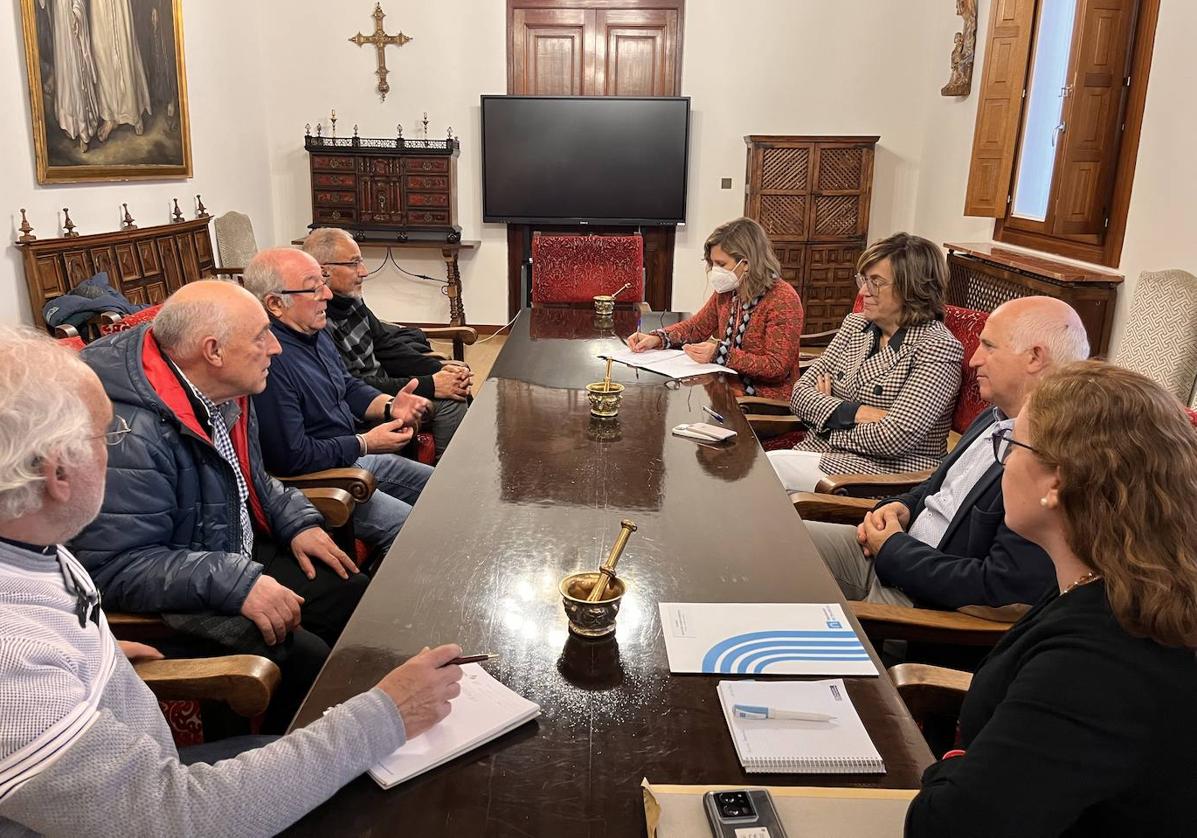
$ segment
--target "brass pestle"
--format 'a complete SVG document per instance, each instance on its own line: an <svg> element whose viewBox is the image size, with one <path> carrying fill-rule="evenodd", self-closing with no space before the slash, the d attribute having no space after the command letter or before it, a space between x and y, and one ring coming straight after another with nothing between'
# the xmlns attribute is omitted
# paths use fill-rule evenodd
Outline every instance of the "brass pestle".
<svg viewBox="0 0 1197 838"><path fill-rule="evenodd" d="M634 522L624 519L621 523L621 530L606 560L599 569L599 576L586 599L589 602L597 602L602 600L610 580L614 579L616 566L631 534L637 530L637 526Z"/></svg>

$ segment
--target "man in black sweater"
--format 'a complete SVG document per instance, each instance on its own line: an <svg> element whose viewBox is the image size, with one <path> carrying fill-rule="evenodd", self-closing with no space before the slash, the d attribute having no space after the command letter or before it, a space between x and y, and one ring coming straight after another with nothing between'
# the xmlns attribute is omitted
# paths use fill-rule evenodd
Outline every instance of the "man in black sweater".
<svg viewBox="0 0 1197 838"><path fill-rule="evenodd" d="M367 274L358 245L346 231L334 227L314 230L305 240L304 248L329 274L327 281L334 295L327 305L327 330L351 375L387 394L395 395L413 378L417 380L415 394L431 400L429 419L438 457L443 453L464 416L472 382L472 373L465 365L429 357L419 339L423 333L380 321L362 300L362 283Z"/></svg>
<svg viewBox="0 0 1197 838"><path fill-rule="evenodd" d="M1040 378L1058 366L1086 358L1089 350L1085 329L1074 309L1057 299L1029 296L1007 302L991 312L970 365L976 369L981 397L995 406L978 417L931 477L908 493L881 501L857 527L811 522L806 527L847 598L898 605L953 609L969 605L999 606L1036 602L1054 578L1050 561L1041 549L1005 526L1000 465L994 460L991 437L996 427L1019 413L1025 400Z"/></svg>

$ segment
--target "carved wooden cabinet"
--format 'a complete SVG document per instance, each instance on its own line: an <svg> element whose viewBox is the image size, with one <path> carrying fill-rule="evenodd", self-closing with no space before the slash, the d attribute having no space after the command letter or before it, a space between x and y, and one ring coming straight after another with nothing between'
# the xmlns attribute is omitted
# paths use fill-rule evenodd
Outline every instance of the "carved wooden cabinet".
<svg viewBox="0 0 1197 838"><path fill-rule="evenodd" d="M313 227L332 226L351 230L358 239L431 240L453 243L460 241L461 233L456 214L456 163L461 149L457 139L425 140L305 137L305 146L310 158Z"/></svg>
<svg viewBox="0 0 1197 838"><path fill-rule="evenodd" d="M874 152L879 136L784 136L746 135L747 157L745 214L761 223L771 239L782 266L782 277L799 291L805 310L805 333L836 329L850 311L857 292L854 276L857 259L865 247L868 232Z"/></svg>

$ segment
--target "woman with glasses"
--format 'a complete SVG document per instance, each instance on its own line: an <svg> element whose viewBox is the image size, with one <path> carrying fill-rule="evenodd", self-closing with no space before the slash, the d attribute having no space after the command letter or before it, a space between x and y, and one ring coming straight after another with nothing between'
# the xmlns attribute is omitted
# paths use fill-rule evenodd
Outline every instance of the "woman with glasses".
<svg viewBox="0 0 1197 838"><path fill-rule="evenodd" d="M1013 428L995 435L995 455L1004 465L1005 522L1013 531L1043 547L1054 565L1056 582L1039 603L1008 631L974 676L959 715L959 747L927 770L908 814L906 836L1167 836L1193 834L1192 801L1197 792L1194 756L1197 745L1197 533L1191 518L1197 507L1197 435L1176 399L1146 377L1097 360L1068 365L1034 390Z"/></svg>
<svg viewBox="0 0 1197 838"><path fill-rule="evenodd" d="M929 240L899 232L866 248L857 265L862 311L848 315L825 352L805 371L790 395L791 411L810 428L805 440L790 450L768 452L771 462L787 491L810 491L827 474L887 473L933 469L946 453L946 441L962 375L963 347L942 323L948 271L942 252Z"/></svg>
<svg viewBox="0 0 1197 838"><path fill-rule="evenodd" d="M780 277L781 267L765 230L753 219L739 218L717 226L704 243L704 260L714 293L694 316L673 325L647 333L636 332L627 339L628 346L635 352L664 348L680 348L696 362L721 364L739 373L731 388L739 395L788 399L799 368L799 346L804 317L801 300L791 285Z"/></svg>

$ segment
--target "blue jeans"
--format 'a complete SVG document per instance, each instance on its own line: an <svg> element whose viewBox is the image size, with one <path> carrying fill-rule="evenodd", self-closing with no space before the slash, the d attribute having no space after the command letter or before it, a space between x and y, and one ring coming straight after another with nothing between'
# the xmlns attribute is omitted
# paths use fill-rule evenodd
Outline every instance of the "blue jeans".
<svg viewBox="0 0 1197 838"><path fill-rule="evenodd" d="M356 506L354 516L354 524L357 537L385 553L397 535L433 471L432 467L396 454L367 454L356 461L355 465L373 473L377 481L377 490L369 500Z"/></svg>

